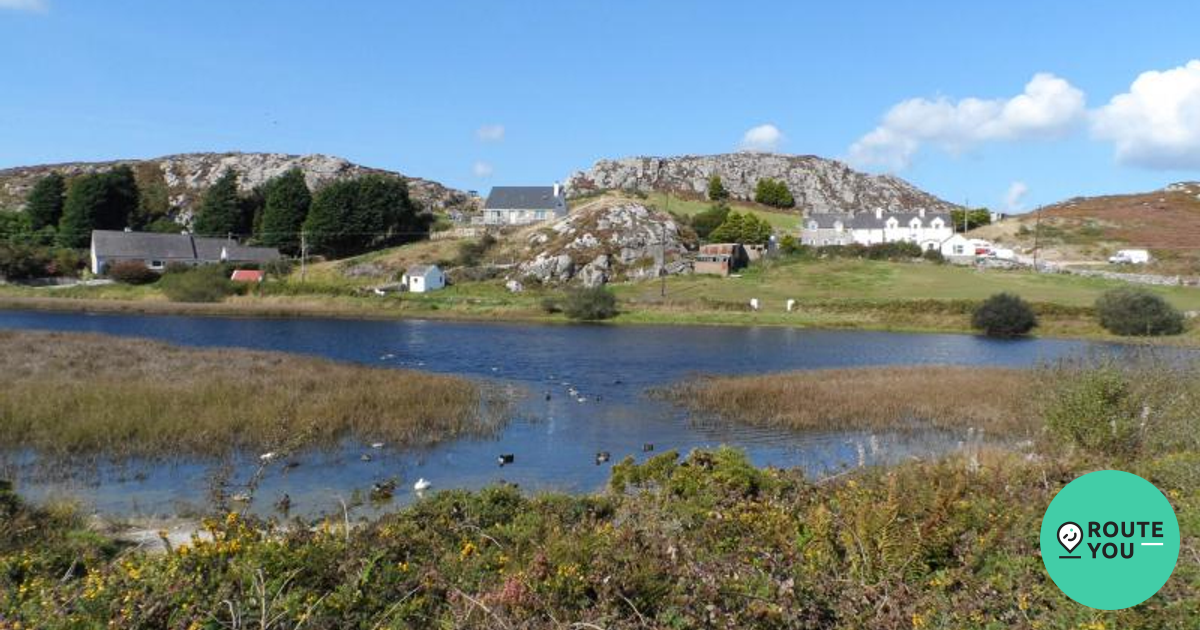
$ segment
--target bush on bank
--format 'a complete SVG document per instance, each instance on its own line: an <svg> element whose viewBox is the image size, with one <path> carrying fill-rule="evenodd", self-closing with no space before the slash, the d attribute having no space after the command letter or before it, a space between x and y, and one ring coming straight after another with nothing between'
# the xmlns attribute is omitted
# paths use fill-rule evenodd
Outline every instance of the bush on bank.
<svg viewBox="0 0 1200 630"><path fill-rule="evenodd" d="M1096 300L1095 308L1101 325L1114 334L1126 336L1149 336L1174 335L1182 333L1184 328L1184 316L1160 296L1144 288L1138 287L1122 287L1107 291Z"/></svg>
<svg viewBox="0 0 1200 630"><path fill-rule="evenodd" d="M171 301L180 302L203 303L221 302L225 297L235 294L238 288L230 281L225 265L206 265L187 269L175 270L169 269L158 282L158 286Z"/></svg>
<svg viewBox="0 0 1200 630"><path fill-rule="evenodd" d="M972 327L992 337L1017 337L1027 334L1038 324L1036 315L1031 306L1017 295L1009 293L998 293L979 304L972 314Z"/></svg>

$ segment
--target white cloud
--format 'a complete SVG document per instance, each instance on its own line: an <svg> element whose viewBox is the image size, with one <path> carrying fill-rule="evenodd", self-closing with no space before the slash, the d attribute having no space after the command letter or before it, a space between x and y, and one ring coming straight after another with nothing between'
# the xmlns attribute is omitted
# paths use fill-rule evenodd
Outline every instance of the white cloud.
<svg viewBox="0 0 1200 630"><path fill-rule="evenodd" d="M494 170L493 166L489 163L482 161L476 161L472 167L472 172L475 177L480 178L488 178L493 174Z"/></svg>
<svg viewBox="0 0 1200 630"><path fill-rule="evenodd" d="M476 133L477 139L482 142L500 142L504 140L505 134L505 125L495 124L484 125L479 128Z"/></svg>
<svg viewBox="0 0 1200 630"><path fill-rule="evenodd" d="M38 12L46 12L49 7L47 0L0 0L0 9L5 9L21 11Z"/></svg>
<svg viewBox="0 0 1200 630"><path fill-rule="evenodd" d="M776 150L783 140L783 134L774 124L763 124L752 128L745 132L740 145L740 149L744 151L756 151L771 152Z"/></svg>
<svg viewBox="0 0 1200 630"><path fill-rule="evenodd" d="M1122 163L1150 168L1171 169L1200 169L1200 60L1192 60L1185 65L1168 70L1143 72L1132 84L1128 92L1116 95L1104 106L1095 111L1092 117L1092 130L1094 137L1114 142L1117 160Z"/></svg>
<svg viewBox="0 0 1200 630"><path fill-rule="evenodd" d="M907 167L924 144L931 144L953 154L957 154L983 142L1051 138L1063 135L1078 123L1085 113L1084 93L1065 80L1048 73L1037 73L1026 85L1022 94L1006 99L965 98L955 102L942 97L936 99L914 98L900 102L888 111L881 124L852 145L849 152L850 161L862 165L878 165L897 170Z"/></svg>
<svg viewBox="0 0 1200 630"><path fill-rule="evenodd" d="M1014 213L1022 211L1024 207L1024 200L1029 190L1028 186L1022 181L1013 181L1010 185L1005 195L1004 204L1005 202L1005 212Z"/></svg>

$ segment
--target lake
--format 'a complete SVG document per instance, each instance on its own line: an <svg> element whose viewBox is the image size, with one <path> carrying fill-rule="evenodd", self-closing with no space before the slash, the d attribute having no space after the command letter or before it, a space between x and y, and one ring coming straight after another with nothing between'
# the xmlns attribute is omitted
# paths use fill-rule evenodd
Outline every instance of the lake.
<svg viewBox="0 0 1200 630"><path fill-rule="evenodd" d="M335 511L376 482L398 479L395 504L413 500L412 482L423 476L439 488L478 488L502 480L528 490L593 491L607 482L610 464L596 465L595 453L610 451L613 463L629 455L640 460L664 451L728 445L744 449L757 466L801 467L817 477L862 464L890 463L907 457L932 455L960 445L967 435L835 432L818 434L749 427L692 417L671 405L647 398L646 390L700 374L742 374L789 370L901 364L951 364L1020 367L1101 351L1118 351L1123 346L1083 341L1044 339L998 340L969 335L810 330L768 327L549 325L402 320L260 319L0 311L0 328L38 329L136 336L195 346L228 346L308 354L376 366L420 369L485 379L510 388L518 397L510 423L492 438L458 440L429 448L375 451L360 443L298 455L294 469L275 463L261 480L253 509L268 514L275 499L287 492L297 513L308 515ZM202 461L136 462L66 470L39 460L35 453L6 452L1 473L16 478L21 491L32 497L64 495L80 499L100 513L159 516L202 510L220 465ZM236 492L257 466L257 453L246 453L228 469L231 492ZM515 462L500 468L497 455L513 453ZM366 505L355 513L367 514L387 506Z"/></svg>

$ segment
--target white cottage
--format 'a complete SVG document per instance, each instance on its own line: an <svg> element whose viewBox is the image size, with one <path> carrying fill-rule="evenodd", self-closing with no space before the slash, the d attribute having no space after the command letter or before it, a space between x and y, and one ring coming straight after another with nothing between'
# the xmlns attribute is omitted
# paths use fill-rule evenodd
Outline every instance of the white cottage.
<svg viewBox="0 0 1200 630"><path fill-rule="evenodd" d="M961 234L955 234L940 243L939 248L943 256L948 259L955 261L961 261L974 260L976 253L976 245L972 240L965 237Z"/></svg>
<svg viewBox="0 0 1200 630"><path fill-rule="evenodd" d="M552 186L497 186L492 189L485 203L483 213L484 223L490 225L525 225L564 218L568 212L564 189L557 183Z"/></svg>
<svg viewBox="0 0 1200 630"><path fill-rule="evenodd" d="M444 274L437 265L413 265L406 270L401 279L402 284L409 292L420 293L438 290L445 287L445 278Z"/></svg>
<svg viewBox="0 0 1200 630"><path fill-rule="evenodd" d="M916 243L924 250L938 249L941 243L954 234L948 212L928 212L924 209L908 212L887 211L876 208L873 212L856 213L832 213L814 214L806 219L801 234L802 243L812 246L845 245L856 243L864 245L905 241Z"/></svg>

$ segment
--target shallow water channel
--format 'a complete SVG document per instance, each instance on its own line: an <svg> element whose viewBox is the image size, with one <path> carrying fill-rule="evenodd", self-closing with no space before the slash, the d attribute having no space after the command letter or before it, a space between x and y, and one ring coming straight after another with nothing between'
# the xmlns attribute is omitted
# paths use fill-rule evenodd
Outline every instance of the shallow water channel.
<svg viewBox="0 0 1200 630"><path fill-rule="evenodd" d="M530 490L593 491L606 483L610 465L630 454L640 460L660 452L729 445L744 449L755 464L803 468L814 476L828 475L852 466L894 462L907 457L933 455L979 439L977 433L849 432L804 433L739 425L690 416L674 406L647 397L646 390L701 374L745 374L789 370L899 364L952 364L1019 367L1095 352L1123 352L1122 346L1084 341L1037 339L999 341L970 335L811 330L765 327L552 325L324 319L264 319L118 315L0 311L0 328L57 330L147 337L185 345L239 347L301 353L377 366L412 368L487 379L517 394L510 421L495 437L462 439L423 449L371 449L368 445L347 443L336 449L302 453L266 468L252 509L267 514L278 496L290 495L293 513L304 515L341 511L341 502L365 496L373 483L396 479L398 489L388 505L365 504L355 512L361 515L413 500L412 482L423 476L435 489L480 487L503 480ZM14 476L21 491L31 497L69 496L106 515L159 517L204 509L220 465L204 461L137 462L81 466L47 465L35 453L8 451L4 455L0 476ZM226 470L232 493L258 469L258 453L247 453ZM611 463L597 465L595 453L610 451ZM499 467L497 455L513 453L514 463Z"/></svg>

